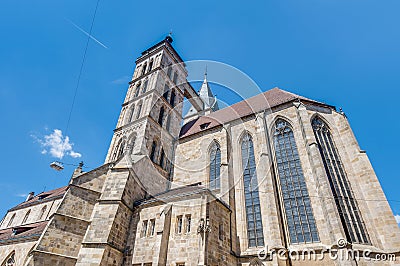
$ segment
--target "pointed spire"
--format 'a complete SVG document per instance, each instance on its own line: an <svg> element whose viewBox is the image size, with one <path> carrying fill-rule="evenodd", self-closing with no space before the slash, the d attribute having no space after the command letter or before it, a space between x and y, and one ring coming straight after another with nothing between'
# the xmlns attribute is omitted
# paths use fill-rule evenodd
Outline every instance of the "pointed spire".
<svg viewBox="0 0 400 266"><path fill-rule="evenodd" d="M211 112L219 110L219 108L216 97L212 92L209 85L207 78L208 73L207 69L207 65L206 64L204 75L204 79L201 87L198 92L199 97L201 98L204 103L204 107L205 113L202 114L208 114ZM187 117L191 117L197 114L197 111L192 105L189 110L184 117L187 118Z"/></svg>

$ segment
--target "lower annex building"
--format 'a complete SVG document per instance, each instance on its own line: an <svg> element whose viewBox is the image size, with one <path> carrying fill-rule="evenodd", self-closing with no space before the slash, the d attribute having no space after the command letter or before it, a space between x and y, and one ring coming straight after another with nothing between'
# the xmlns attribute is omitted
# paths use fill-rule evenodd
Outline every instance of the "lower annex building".
<svg viewBox="0 0 400 266"><path fill-rule="evenodd" d="M168 37L142 53L136 60L136 67L126 95L104 165L85 173L81 165L75 170L68 186L35 195L30 194L26 201L10 209L0 223L0 266L23 265L130 265L134 266L165 265L173 266L192 265L391 265L400 260L400 231L377 178L366 154L358 145L345 115L333 106L275 88L220 110L206 78L198 92L188 83L186 65L172 46L172 38ZM297 251L300 255L310 250L321 256L329 248L354 251L362 253L360 261L344 258L332 259L327 255L317 260L284 259L273 253L283 250ZM184 98L188 99L192 105L181 127ZM392 260L381 261L375 260L377 254L392 256ZM265 256L258 257L260 250L266 250Z"/></svg>

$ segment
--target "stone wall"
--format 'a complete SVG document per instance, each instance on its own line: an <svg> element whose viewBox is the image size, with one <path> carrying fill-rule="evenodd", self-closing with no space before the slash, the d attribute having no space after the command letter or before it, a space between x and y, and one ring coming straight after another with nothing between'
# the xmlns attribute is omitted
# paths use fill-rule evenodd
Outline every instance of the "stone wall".
<svg viewBox="0 0 400 266"><path fill-rule="evenodd" d="M33 240L29 240L25 242L24 242L5 245L1 245L0 248L0 265L4 265L3 264L7 258L8 259L10 255L14 252L15 252L15 259L16 265L25 265L28 259L28 255L29 253L33 248L36 243L37 242Z"/></svg>
<svg viewBox="0 0 400 266"><path fill-rule="evenodd" d="M330 108L315 106L309 103L295 105L289 103L274 109L273 112L262 112L252 116L231 122L223 127L218 127L181 140L177 147L175 160L176 166L174 173L172 188L200 182L204 185L208 183L208 175L209 147L214 140L220 143L222 148L221 181L222 192L217 195L229 203L234 212L236 233L232 240L234 253L245 256L256 254L259 248L248 249L242 174L241 151L240 147L243 134L247 132L252 136L255 156L265 243L269 247L285 247L300 249L310 248L317 250L325 246L332 246L345 235L328 181L311 125L312 118L317 114L327 121L332 130L332 135L341 157L351 185L372 242L373 247L385 251L400 251L400 232L376 176L365 152L361 150L347 121L346 117ZM293 130L296 143L320 239L318 243L290 245L283 240L287 236L280 193L277 184L279 177L274 171L276 166L272 135L273 126L277 118L282 118L289 122ZM234 191L232 196L225 198L230 189ZM367 245L361 245L360 249L367 249Z"/></svg>
<svg viewBox="0 0 400 266"><path fill-rule="evenodd" d="M0 229L3 229L24 224L28 224L48 220L51 215L55 212L61 202L61 198L56 200L43 202L44 203L38 203L34 205L19 209L7 212L1 225ZM27 220L23 224L23 220L28 211L30 211L30 213ZM15 213L15 217L10 225L9 224L11 218ZM45 212L42 211L45 207Z"/></svg>

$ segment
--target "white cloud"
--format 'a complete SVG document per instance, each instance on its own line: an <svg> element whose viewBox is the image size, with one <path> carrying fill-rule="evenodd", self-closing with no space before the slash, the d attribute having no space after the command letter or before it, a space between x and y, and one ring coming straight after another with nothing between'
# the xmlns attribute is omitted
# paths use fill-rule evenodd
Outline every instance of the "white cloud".
<svg viewBox="0 0 400 266"><path fill-rule="evenodd" d="M69 154L71 157L76 158L80 158L82 155L79 153L72 151L70 151Z"/></svg>
<svg viewBox="0 0 400 266"><path fill-rule="evenodd" d="M400 225L400 215L395 215L396 222Z"/></svg>
<svg viewBox="0 0 400 266"><path fill-rule="evenodd" d="M127 84L130 80L130 77L128 76L124 76L119 78L118 78L112 81L112 82L110 83L119 85L123 84Z"/></svg>
<svg viewBox="0 0 400 266"><path fill-rule="evenodd" d="M15 196L26 198L28 195L29 194L18 194Z"/></svg>
<svg viewBox="0 0 400 266"><path fill-rule="evenodd" d="M82 156L81 154L73 150L73 143L71 143L69 137L67 136L64 137L62 131L58 129L54 129L52 133L43 137L44 138L39 138L34 135L31 136L41 145L42 149L41 154L49 154L53 157L60 159L67 155L74 158L78 158Z"/></svg>

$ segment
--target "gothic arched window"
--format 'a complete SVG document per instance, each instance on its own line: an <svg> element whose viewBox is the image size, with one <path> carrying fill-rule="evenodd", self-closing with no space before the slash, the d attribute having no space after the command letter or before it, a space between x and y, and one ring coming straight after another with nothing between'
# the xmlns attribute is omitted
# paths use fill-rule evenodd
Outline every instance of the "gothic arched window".
<svg viewBox="0 0 400 266"><path fill-rule="evenodd" d="M152 70L153 66L153 59L151 59L149 65L148 71L150 72Z"/></svg>
<svg viewBox="0 0 400 266"><path fill-rule="evenodd" d="M134 96L135 98L139 96L140 91L141 83L139 82L136 87L135 93Z"/></svg>
<svg viewBox="0 0 400 266"><path fill-rule="evenodd" d="M156 158L156 155L157 143L158 142L154 141L152 143L150 155L150 160L153 162L155 162Z"/></svg>
<svg viewBox="0 0 400 266"><path fill-rule="evenodd" d="M147 79L146 79L143 84L142 89L142 94L144 94L146 92L148 85L149 80Z"/></svg>
<svg viewBox="0 0 400 266"><path fill-rule="evenodd" d="M303 243L318 242L319 238L308 192L302 169L299 155L293 132L288 122L279 118L275 124L275 130L273 135L276 160L282 199L287 225L288 232L291 243Z"/></svg>
<svg viewBox="0 0 400 266"><path fill-rule="evenodd" d="M174 107L175 103L175 98L176 94L175 96L175 91L173 91L171 92L170 101L170 105Z"/></svg>
<svg viewBox="0 0 400 266"><path fill-rule="evenodd" d="M130 137L128 144L130 146L128 146L129 148L128 153L131 154L132 154L133 150L135 146L136 138L136 133L134 133L134 135Z"/></svg>
<svg viewBox="0 0 400 266"><path fill-rule="evenodd" d="M122 141L119 147L117 155L118 156L117 158L121 157L122 155L123 157L125 146L125 141L126 140Z"/></svg>
<svg viewBox="0 0 400 266"><path fill-rule="evenodd" d="M142 108L142 102L140 102L138 106L136 117L137 120L139 117L140 117Z"/></svg>
<svg viewBox="0 0 400 266"><path fill-rule="evenodd" d="M12 225L16 215L15 212L10 219L7 225L7 227L10 227Z"/></svg>
<svg viewBox="0 0 400 266"><path fill-rule="evenodd" d="M112 158L113 161L116 160L124 154L125 142L125 140L121 139L120 139L114 151Z"/></svg>
<svg viewBox="0 0 400 266"><path fill-rule="evenodd" d="M47 206L44 206L41 210L40 214L39 215L38 220L44 219L43 218L47 209Z"/></svg>
<svg viewBox="0 0 400 266"><path fill-rule="evenodd" d="M261 216L261 211L259 197L258 186L258 182L257 178L253 142L251 137L248 133L243 137L241 146L242 158L243 175L244 189L245 201L246 213L247 227L248 243L249 247L265 246L264 245L263 228Z"/></svg>
<svg viewBox="0 0 400 266"><path fill-rule="evenodd" d="M221 153L220 148L218 144L214 142L214 143L210 150L210 155L209 176L209 186L210 190L220 189L220 177L221 157Z"/></svg>
<svg viewBox="0 0 400 266"><path fill-rule="evenodd" d="M141 76L142 74L143 76L146 72L147 67L147 63L145 63L142 68Z"/></svg>
<svg viewBox="0 0 400 266"><path fill-rule="evenodd" d="M2 266L15 266L15 252L12 252L1 265Z"/></svg>
<svg viewBox="0 0 400 266"><path fill-rule="evenodd" d="M135 105L131 105L133 106L130 108L128 119L127 119L126 123L128 123L132 122L133 118L134 111L135 107Z"/></svg>
<svg viewBox="0 0 400 266"><path fill-rule="evenodd" d="M162 126L163 124L164 111L165 111L164 107L161 107L160 110L158 120L159 125Z"/></svg>
<svg viewBox="0 0 400 266"><path fill-rule="evenodd" d="M342 162L332 137L330 130L323 120L317 117L312 120L312 126L318 145L328 179L334 198L342 224L346 234L347 240L352 243L368 243L370 242L355 198L351 186L349 182Z"/></svg>
<svg viewBox="0 0 400 266"><path fill-rule="evenodd" d="M29 217L31 210L28 210L24 217L22 221L22 224L25 224L27 221Z"/></svg>

